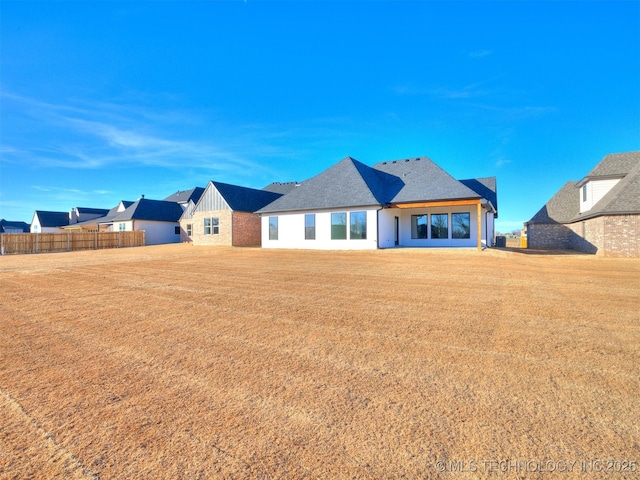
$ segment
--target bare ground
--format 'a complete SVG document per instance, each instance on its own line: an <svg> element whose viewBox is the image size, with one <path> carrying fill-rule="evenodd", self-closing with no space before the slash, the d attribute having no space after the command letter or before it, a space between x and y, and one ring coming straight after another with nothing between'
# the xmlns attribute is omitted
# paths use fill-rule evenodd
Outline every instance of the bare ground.
<svg viewBox="0 0 640 480"><path fill-rule="evenodd" d="M640 458L640 259L613 259L582 255L528 255L514 251L393 250L369 252L270 251L173 245L168 246L0 258L0 478L191 478L549 478L639 478Z"/></svg>

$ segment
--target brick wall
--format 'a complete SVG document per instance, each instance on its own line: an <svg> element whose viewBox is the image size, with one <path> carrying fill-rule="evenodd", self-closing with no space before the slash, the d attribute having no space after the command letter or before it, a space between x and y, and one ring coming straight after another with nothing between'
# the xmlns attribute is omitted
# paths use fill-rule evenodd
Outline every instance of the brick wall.
<svg viewBox="0 0 640 480"><path fill-rule="evenodd" d="M606 256L640 257L640 215L619 215L604 217L604 235L605 237L604 248Z"/></svg>
<svg viewBox="0 0 640 480"><path fill-rule="evenodd" d="M529 224L527 227L527 236L528 248L533 249L570 249L570 231L565 225L556 223L554 224Z"/></svg>
<svg viewBox="0 0 640 480"><path fill-rule="evenodd" d="M640 257L640 215L612 215L593 218L570 224L531 224L527 226L528 236L528 248L535 249L567 249L607 256L634 257Z"/></svg>
<svg viewBox="0 0 640 480"><path fill-rule="evenodd" d="M261 246L261 220L259 215L245 212L233 212L233 246Z"/></svg>

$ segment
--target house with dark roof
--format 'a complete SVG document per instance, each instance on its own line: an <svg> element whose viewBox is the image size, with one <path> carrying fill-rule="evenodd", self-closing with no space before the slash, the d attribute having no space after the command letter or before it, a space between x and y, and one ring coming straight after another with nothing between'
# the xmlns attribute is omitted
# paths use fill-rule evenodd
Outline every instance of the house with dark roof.
<svg viewBox="0 0 640 480"><path fill-rule="evenodd" d="M287 193L258 211L262 216L262 246L267 248L366 249L402 247L475 247L492 246L494 237L494 220L497 216L497 193L495 177L458 181L427 157L381 162L371 167L350 157L346 158L316 176L297 185Z"/></svg>
<svg viewBox="0 0 640 480"><path fill-rule="evenodd" d="M63 227L69 224L69 212L57 212L36 210L32 219L30 230L31 233L48 233L61 232Z"/></svg>
<svg viewBox="0 0 640 480"><path fill-rule="evenodd" d="M583 252L615 256L640 257L640 151L606 155L581 181L569 181L525 224L528 238L528 247L534 249L571 249Z"/></svg>
<svg viewBox="0 0 640 480"><path fill-rule="evenodd" d="M30 233L30 225L25 222L19 221L9 221L4 219L0 219L0 233Z"/></svg>
<svg viewBox="0 0 640 480"><path fill-rule="evenodd" d="M179 220L183 212L183 207L179 202L147 199L143 197L135 202L121 202L115 211L111 210L108 215L96 220L102 231L145 231L145 244L150 245L172 243L178 243L180 239L180 231Z"/></svg>
<svg viewBox="0 0 640 480"><path fill-rule="evenodd" d="M83 215L83 220L75 222L72 222L68 225L61 227L63 231L72 231L95 232L110 231L111 219L134 203L131 201L120 201L118 205L108 210L100 210L104 213L100 216L92 215L88 218L89 215Z"/></svg>
<svg viewBox="0 0 640 480"><path fill-rule="evenodd" d="M164 199L164 201L175 202L181 204L185 208L190 202L196 204L204 192L205 188L201 187L195 187L191 189L183 191L178 191Z"/></svg>
<svg viewBox="0 0 640 480"><path fill-rule="evenodd" d="M191 242L195 245L244 246L259 246L261 241L261 223L260 216L254 213L283 195L276 191L248 188L215 181L210 181L201 196L197 203L189 203L180 219L183 241Z"/></svg>

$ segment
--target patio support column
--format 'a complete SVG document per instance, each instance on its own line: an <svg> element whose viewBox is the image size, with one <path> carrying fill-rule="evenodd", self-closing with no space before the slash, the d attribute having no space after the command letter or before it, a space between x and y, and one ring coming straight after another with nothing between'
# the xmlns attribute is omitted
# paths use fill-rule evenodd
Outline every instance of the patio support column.
<svg viewBox="0 0 640 480"><path fill-rule="evenodd" d="M482 207L480 203L477 203L477 248L480 252L482 249L482 242L481 244L482 236Z"/></svg>

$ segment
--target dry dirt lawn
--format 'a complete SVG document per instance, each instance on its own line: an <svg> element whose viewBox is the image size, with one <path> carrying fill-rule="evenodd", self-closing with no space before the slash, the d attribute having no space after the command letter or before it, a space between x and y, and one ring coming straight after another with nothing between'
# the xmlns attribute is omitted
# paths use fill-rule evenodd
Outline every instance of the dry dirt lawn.
<svg viewBox="0 0 640 480"><path fill-rule="evenodd" d="M86 252L0 257L0 478L129 479L267 478L370 479L407 478L640 478L640 260L564 254L527 254L504 250L392 250L369 252L272 251L176 245Z"/></svg>

